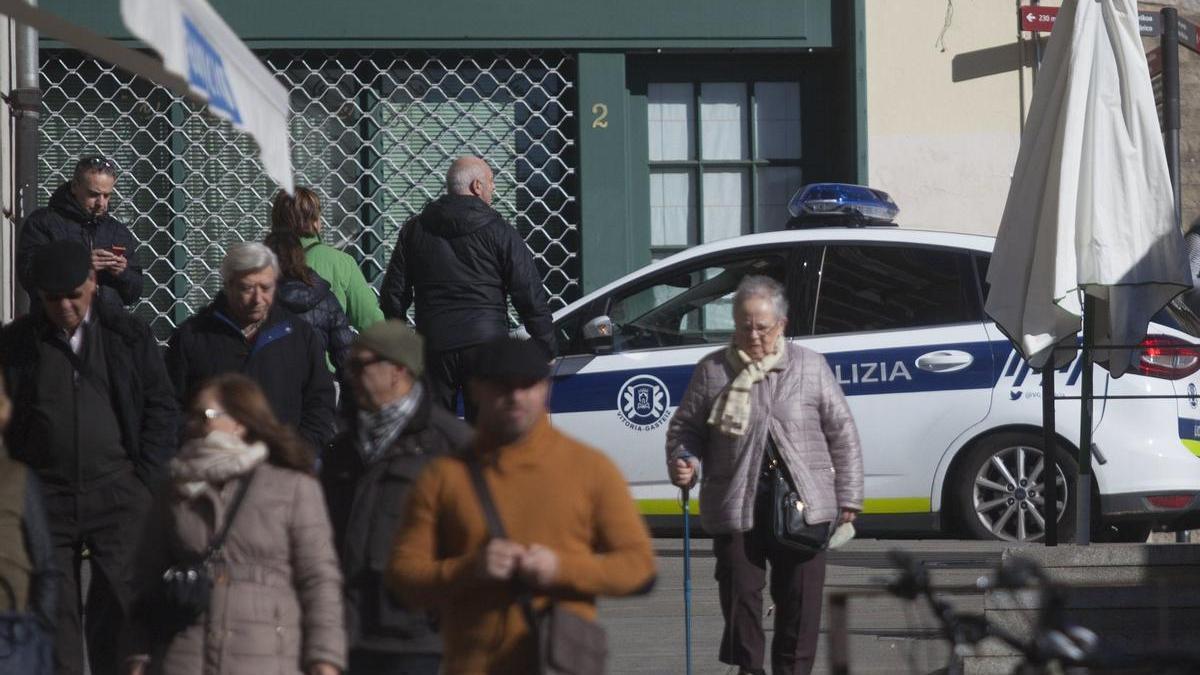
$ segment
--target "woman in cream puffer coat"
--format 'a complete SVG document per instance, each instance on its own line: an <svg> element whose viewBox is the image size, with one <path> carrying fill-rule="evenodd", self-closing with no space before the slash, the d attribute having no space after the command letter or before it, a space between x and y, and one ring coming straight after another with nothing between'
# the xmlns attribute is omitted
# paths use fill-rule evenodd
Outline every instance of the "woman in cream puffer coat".
<svg viewBox="0 0 1200 675"><path fill-rule="evenodd" d="M258 385L244 376L228 373L203 384L188 409L188 440L170 465L171 483L162 489L141 543L136 579L142 586L137 597L149 600L167 567L200 558L225 521L242 480L250 481L244 500L235 514L219 560L209 569L214 582L209 609L196 622L172 634L165 634L150 602L137 604L125 633L126 672L174 675L336 675L345 669L346 653L341 578L325 503L312 471L312 452L290 430L277 423Z"/></svg>

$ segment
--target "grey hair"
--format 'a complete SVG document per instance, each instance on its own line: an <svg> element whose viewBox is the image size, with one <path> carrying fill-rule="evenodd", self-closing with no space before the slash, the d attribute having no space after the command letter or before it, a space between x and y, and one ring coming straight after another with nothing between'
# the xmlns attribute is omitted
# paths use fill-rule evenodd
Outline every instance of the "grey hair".
<svg viewBox="0 0 1200 675"><path fill-rule="evenodd" d="M277 256L270 248L260 242L239 242L229 248L221 264L220 273L223 285L227 286L238 277L249 272L254 272L269 267L279 273L280 269Z"/></svg>
<svg viewBox="0 0 1200 675"><path fill-rule="evenodd" d="M481 159L471 157L476 161L463 161L469 157L462 157L452 163L446 175L446 189L448 193L456 195L471 195L471 185L475 180L485 181L487 177L487 164Z"/></svg>
<svg viewBox="0 0 1200 675"><path fill-rule="evenodd" d="M734 310L749 298L760 298L768 300L773 306L777 319L787 319L788 305L783 285L774 279L764 275L746 275L739 284L733 299Z"/></svg>

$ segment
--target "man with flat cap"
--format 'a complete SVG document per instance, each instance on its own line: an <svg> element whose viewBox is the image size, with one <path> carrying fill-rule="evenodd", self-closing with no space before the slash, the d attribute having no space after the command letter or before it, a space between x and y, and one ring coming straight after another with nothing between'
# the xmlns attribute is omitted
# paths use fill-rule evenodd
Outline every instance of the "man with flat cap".
<svg viewBox="0 0 1200 675"><path fill-rule="evenodd" d="M83 603L87 609L87 643L91 672L100 675L117 672L116 642L129 598L129 569L139 523L150 502L150 494L175 450L178 409L160 352L149 327L119 306L98 300L97 280L90 250L76 241L60 240L41 245L33 254L31 284L42 310L22 317L0 331L0 361L14 410L5 440L12 456L28 464L42 483L57 565L62 575L55 644L56 673L70 675L83 672ZM86 604L80 598L80 562L85 550L93 571Z"/></svg>
<svg viewBox="0 0 1200 675"><path fill-rule="evenodd" d="M382 577L408 493L417 476L431 460L467 445L471 428L435 403L421 380L424 369L424 340L401 320L374 323L356 337L346 365L356 410L348 430L336 439L332 452L328 453L321 473L344 571L350 659L348 672L356 674L435 675L440 671L442 643L430 614L410 607L388 594Z"/></svg>
<svg viewBox="0 0 1200 675"><path fill-rule="evenodd" d="M439 612L446 657L444 673L536 673L536 641L524 614L522 595L538 610L554 602L563 610L595 620L595 597L628 595L648 591L656 575L648 532L621 473L603 453L563 434L551 425L547 408L549 367L540 344L505 337L482 346L468 389L478 407L477 432L467 453L434 459L414 485L387 571L387 584L397 596ZM503 533L489 526L477 481L485 485Z"/></svg>

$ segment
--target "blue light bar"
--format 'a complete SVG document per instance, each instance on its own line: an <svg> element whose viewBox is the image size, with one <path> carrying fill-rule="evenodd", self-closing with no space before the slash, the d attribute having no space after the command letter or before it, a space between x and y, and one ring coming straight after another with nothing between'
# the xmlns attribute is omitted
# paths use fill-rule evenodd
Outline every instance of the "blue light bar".
<svg viewBox="0 0 1200 675"><path fill-rule="evenodd" d="M853 216L878 223L892 223L900 210L887 193L864 186L840 183L815 183L801 187L789 202L788 209L793 217Z"/></svg>

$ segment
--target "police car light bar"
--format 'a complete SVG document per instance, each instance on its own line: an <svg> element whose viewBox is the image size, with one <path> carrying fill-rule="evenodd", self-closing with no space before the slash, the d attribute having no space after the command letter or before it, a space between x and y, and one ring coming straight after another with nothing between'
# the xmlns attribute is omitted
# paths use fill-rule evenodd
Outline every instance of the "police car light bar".
<svg viewBox="0 0 1200 675"><path fill-rule="evenodd" d="M788 209L793 218L788 227L893 225L899 209L887 193L864 186L840 183L815 183L801 187L789 202Z"/></svg>

